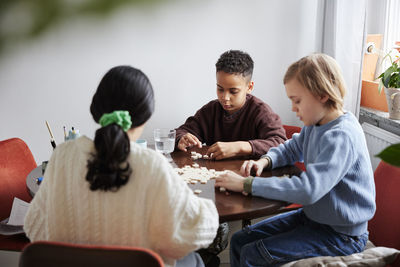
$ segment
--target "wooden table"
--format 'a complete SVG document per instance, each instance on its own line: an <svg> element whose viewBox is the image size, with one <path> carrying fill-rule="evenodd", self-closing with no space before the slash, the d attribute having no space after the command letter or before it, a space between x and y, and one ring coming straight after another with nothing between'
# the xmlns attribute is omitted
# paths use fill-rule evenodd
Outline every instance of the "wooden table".
<svg viewBox="0 0 400 267"><path fill-rule="evenodd" d="M193 189L199 189L203 191L198 196L213 200L217 208L220 218L220 222L224 222L238 220L242 220L243 225L249 224L250 220L261 217L277 213L290 203L281 201L271 200L253 196L244 196L243 194L234 192L220 192L219 189L214 187L215 180L210 180L205 184L188 184ZM171 154L173 162L171 162L174 167L182 167L186 165L191 165L194 163L198 163L200 167L205 167L208 169L214 169L218 171L231 170L239 173L240 168L244 160L240 159L220 160L221 161L199 159L195 161L191 159L191 151L195 151L202 154L206 154L207 147L201 148L194 148L186 152L180 151L176 151ZM36 179L42 175L42 166L40 165L31 172L27 177L27 186L32 196L32 198L39 188ZM262 174L263 177L299 174L301 170L294 166L288 166L270 171L264 171Z"/></svg>
<svg viewBox="0 0 400 267"><path fill-rule="evenodd" d="M249 224L249 220L277 213L290 203L267 199L250 195L245 197L243 194L234 192L220 192L218 188L214 188L215 180L210 180L205 184L188 184L193 189L199 189L203 191L198 196L211 199L215 202L220 218L220 222L232 221L237 220L242 220L244 225ZM182 167L186 165L191 165L194 163L198 163L200 167L205 167L208 169L214 169L218 171L227 170L231 170L239 173L240 168L244 160L237 159L214 161L216 160L206 160L202 159L194 160L191 159L191 151L195 151L201 154L206 154L207 147L199 148L196 147L189 150L188 152L178 151L171 153L174 167ZM298 174L302 171L293 165L281 168L270 171L264 171L262 174L263 177L277 176Z"/></svg>

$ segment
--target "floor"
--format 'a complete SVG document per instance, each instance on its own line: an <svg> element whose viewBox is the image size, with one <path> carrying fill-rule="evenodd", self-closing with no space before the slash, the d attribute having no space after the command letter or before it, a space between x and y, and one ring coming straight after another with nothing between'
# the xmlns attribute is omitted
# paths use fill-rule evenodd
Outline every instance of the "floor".
<svg viewBox="0 0 400 267"><path fill-rule="evenodd" d="M3 267L18 267L20 252L4 251L0 251L0 266Z"/></svg>
<svg viewBox="0 0 400 267"><path fill-rule="evenodd" d="M221 262L220 267L228 267L230 266L229 255L229 243L228 246L224 251L219 254L220 260ZM231 238L232 234L242 229L242 222L240 221L232 221L234 222L229 222L229 241ZM254 224L269 217L268 215L268 217L264 217L256 219L251 221L251 224Z"/></svg>
<svg viewBox="0 0 400 267"><path fill-rule="evenodd" d="M220 262L220 267L226 267L230 266L229 253L229 244L228 242L228 247L222 252L219 254ZM229 241L231 238L232 234L241 229L241 221L234 221L228 223L229 225Z"/></svg>

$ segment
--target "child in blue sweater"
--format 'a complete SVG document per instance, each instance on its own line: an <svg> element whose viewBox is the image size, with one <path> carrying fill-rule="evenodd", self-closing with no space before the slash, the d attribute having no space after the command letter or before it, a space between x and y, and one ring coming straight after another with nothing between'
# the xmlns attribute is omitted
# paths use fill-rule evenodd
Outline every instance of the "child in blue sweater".
<svg viewBox="0 0 400 267"><path fill-rule="evenodd" d="M275 216L248 227L234 234L231 240L231 266L279 266L290 261L317 256L331 256L348 255L362 251L368 239L367 222L373 217L375 210L375 189L372 169L364 135L359 123L352 113L343 111L343 97L345 93L344 81L339 67L334 59L324 54L312 54L292 64L285 73L284 82L287 95L292 103L292 110L304 123L301 133L293 135L292 139L272 149L258 161L245 161L241 168L241 175L229 172L217 178L215 185L234 191L247 193L266 198L302 204L302 209ZM253 170L258 177L263 170L293 164L297 161L304 161L307 170L298 176L282 178L276 177L266 178L249 176Z"/></svg>

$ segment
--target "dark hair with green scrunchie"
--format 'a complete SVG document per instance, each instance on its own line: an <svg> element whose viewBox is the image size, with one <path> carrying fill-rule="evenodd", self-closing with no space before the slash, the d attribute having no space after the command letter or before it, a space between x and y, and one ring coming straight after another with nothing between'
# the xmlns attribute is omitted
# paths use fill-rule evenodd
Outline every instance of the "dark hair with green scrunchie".
<svg viewBox="0 0 400 267"><path fill-rule="evenodd" d="M151 116L154 110L154 93L150 82L146 75L141 71L135 68L128 66L117 66L108 71L102 79L92 100L90 110L94 120L99 123L102 117L102 127L96 131L94 142L96 151L88 161L87 165L88 171L85 179L90 183L90 190L116 191L128 182L132 169L127 161L130 151L130 141L126 132L130 128L136 127L145 123ZM130 123L126 122L130 116Z"/></svg>

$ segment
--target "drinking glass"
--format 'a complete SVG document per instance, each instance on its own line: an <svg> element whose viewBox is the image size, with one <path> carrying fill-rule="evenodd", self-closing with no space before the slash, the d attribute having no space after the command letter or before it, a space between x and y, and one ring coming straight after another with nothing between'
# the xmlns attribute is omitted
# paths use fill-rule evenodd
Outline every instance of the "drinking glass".
<svg viewBox="0 0 400 267"><path fill-rule="evenodd" d="M173 128L172 130L170 129L160 128L154 130L155 150L163 154L167 157L169 161L173 161L170 155L170 153L174 151L175 143L176 132Z"/></svg>

